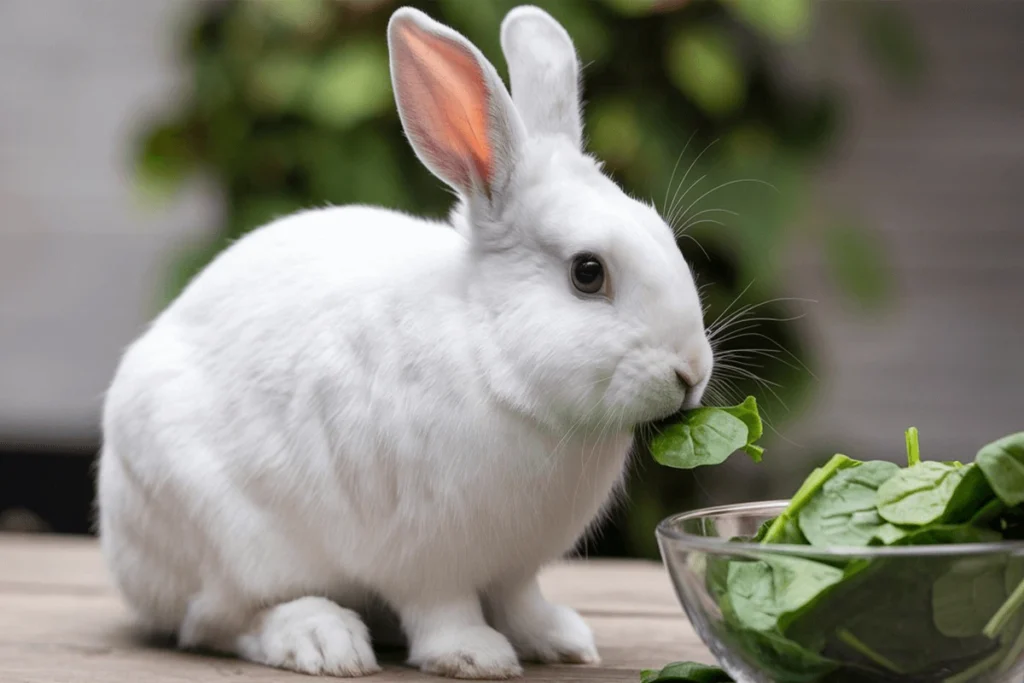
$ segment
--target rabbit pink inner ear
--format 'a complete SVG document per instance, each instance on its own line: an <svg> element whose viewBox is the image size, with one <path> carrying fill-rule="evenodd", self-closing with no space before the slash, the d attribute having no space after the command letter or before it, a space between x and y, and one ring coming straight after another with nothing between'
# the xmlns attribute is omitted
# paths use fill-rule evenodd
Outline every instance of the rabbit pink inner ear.
<svg viewBox="0 0 1024 683"><path fill-rule="evenodd" d="M395 86L403 112L404 125L436 170L449 182L464 191L470 190L475 181L488 185L492 181L494 152L490 132L489 104L490 96L484 71L475 56L463 46L450 39L430 32L410 21L403 21L396 32Z"/></svg>

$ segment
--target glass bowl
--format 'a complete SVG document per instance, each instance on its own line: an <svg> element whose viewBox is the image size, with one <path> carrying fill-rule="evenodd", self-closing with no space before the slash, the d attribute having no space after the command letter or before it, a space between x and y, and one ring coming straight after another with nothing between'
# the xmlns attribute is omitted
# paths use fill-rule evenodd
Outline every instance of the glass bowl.
<svg viewBox="0 0 1024 683"><path fill-rule="evenodd" d="M785 500L709 508L668 517L657 528L658 545L680 602L694 628L727 673L739 683L869 683L873 682L1020 683L1024 676L1024 542L981 543L946 545L829 548L750 542L762 524L778 515L788 504Z"/></svg>

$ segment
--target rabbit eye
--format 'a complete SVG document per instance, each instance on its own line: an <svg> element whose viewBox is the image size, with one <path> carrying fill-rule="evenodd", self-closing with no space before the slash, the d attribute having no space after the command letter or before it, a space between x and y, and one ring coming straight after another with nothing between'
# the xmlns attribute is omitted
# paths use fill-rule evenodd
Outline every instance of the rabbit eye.
<svg viewBox="0 0 1024 683"><path fill-rule="evenodd" d="M598 294L604 287L606 280L604 266L594 254L584 253L574 257L571 267L571 277L573 285L580 292L586 294Z"/></svg>

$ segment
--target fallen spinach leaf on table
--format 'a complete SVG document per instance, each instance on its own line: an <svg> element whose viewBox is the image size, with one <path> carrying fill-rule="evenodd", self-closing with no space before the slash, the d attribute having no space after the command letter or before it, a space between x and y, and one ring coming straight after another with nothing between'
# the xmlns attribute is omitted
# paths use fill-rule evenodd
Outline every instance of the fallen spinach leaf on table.
<svg viewBox="0 0 1024 683"><path fill-rule="evenodd" d="M753 397L748 397L742 404L729 407L703 407L685 413L680 421L668 426L652 440L650 450L655 460L660 464L675 468L684 469L720 464L737 451L744 450L754 461L760 461L764 450L755 442L763 436L763 425L758 412L756 401Z"/></svg>
<svg viewBox="0 0 1024 683"><path fill-rule="evenodd" d="M677 662L669 665L660 670L645 670L641 672L641 683L732 683L733 679L720 668L691 662Z"/></svg>

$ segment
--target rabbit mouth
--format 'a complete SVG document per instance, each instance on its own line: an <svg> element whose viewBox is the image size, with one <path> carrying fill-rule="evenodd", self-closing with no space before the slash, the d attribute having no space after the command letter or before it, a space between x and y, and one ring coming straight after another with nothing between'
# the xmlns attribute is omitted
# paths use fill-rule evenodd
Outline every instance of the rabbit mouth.
<svg viewBox="0 0 1024 683"><path fill-rule="evenodd" d="M633 429L634 440L638 443L643 443L645 446L650 444L653 439L664 431L669 426L672 424L673 420L666 418L639 423Z"/></svg>
<svg viewBox="0 0 1024 683"><path fill-rule="evenodd" d="M661 415L657 415L634 426L638 433L657 433L670 425L679 421L688 410L685 406L685 401L669 413Z"/></svg>

